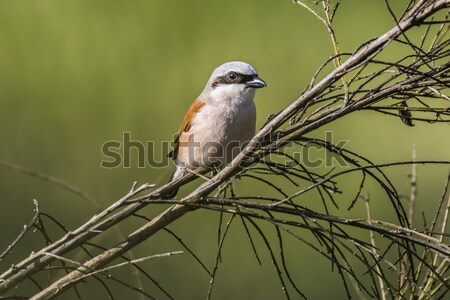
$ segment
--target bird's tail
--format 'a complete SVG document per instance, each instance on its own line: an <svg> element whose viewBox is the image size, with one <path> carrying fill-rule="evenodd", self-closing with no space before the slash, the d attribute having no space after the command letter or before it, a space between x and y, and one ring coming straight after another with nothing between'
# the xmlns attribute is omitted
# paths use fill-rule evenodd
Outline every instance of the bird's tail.
<svg viewBox="0 0 450 300"><path fill-rule="evenodd" d="M175 198L178 192L179 188L177 187L173 189L163 193L161 196L161 199L171 199ZM173 174L168 182L175 180L180 177L184 174L184 168L177 167Z"/></svg>

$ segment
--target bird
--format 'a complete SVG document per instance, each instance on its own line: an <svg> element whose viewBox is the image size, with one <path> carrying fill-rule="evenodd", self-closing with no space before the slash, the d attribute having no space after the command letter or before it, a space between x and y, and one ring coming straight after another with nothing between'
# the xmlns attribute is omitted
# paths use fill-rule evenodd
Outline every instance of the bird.
<svg viewBox="0 0 450 300"><path fill-rule="evenodd" d="M174 139L173 148L167 156L175 161L176 168L169 181L170 182L184 175L187 170L193 170L199 167L204 167L217 170L229 163L243 148L255 134L256 122L256 109L254 98L256 89L262 88L267 86L266 82L259 77L256 69L247 63L239 61L231 61L223 64L216 68L212 73L203 90L190 106L185 115L179 130ZM173 199L178 194L178 187L162 195L162 199Z"/></svg>

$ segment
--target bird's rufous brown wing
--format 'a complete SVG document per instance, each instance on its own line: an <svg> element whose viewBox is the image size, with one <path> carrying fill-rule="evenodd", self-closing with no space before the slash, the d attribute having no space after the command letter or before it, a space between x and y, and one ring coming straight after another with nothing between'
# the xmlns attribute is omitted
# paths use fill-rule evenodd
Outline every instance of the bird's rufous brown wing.
<svg viewBox="0 0 450 300"><path fill-rule="evenodd" d="M191 105L188 110L184 118L180 128L177 134L175 135L174 140L173 150L172 151L168 153L168 157L172 158L172 159L176 160L178 155L179 146L180 140L179 142L180 137L183 132L188 132L191 126L191 122L193 118L202 108L205 104L204 102L197 98Z"/></svg>

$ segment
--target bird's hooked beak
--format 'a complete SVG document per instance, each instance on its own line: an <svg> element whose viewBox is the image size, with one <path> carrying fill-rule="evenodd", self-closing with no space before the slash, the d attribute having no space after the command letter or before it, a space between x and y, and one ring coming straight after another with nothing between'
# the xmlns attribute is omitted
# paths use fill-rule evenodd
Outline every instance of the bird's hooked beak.
<svg viewBox="0 0 450 300"><path fill-rule="evenodd" d="M252 88L259 88L266 87L267 85L263 80L256 76L254 78L249 81L246 82L246 86Z"/></svg>

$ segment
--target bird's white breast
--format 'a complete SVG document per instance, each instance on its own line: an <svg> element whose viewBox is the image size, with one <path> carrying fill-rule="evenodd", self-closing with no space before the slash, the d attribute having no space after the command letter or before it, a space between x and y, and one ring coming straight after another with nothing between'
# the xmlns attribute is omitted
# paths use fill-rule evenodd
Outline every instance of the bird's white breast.
<svg viewBox="0 0 450 300"><path fill-rule="evenodd" d="M188 133L194 142L189 145L194 148L191 152L193 155L187 163L187 166L197 167L203 165L209 165L218 161L225 164L229 163L240 151L245 143L249 141L255 134L256 110L253 100L254 92L250 90L248 94L240 94L244 97L226 97L222 95L218 98L224 101L217 101L206 103L204 107L196 114L192 121L191 128ZM217 146L220 146L222 151L216 153ZM222 90L222 94L228 91Z"/></svg>

